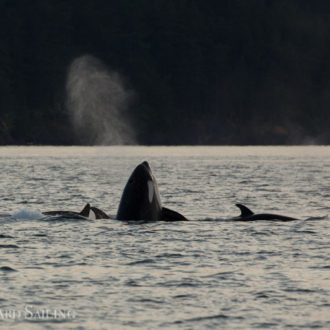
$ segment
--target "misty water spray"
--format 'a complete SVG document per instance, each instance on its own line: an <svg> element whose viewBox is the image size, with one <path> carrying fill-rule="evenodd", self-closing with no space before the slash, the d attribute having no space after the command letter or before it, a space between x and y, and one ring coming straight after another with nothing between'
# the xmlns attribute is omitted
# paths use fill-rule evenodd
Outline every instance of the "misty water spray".
<svg viewBox="0 0 330 330"><path fill-rule="evenodd" d="M121 144L135 144L135 134L130 122L128 114L128 106L133 93L125 89L122 79L118 73L110 71L99 59L89 55L85 55L74 60L70 66L67 79L67 106L69 110L78 141L84 144L116 145Z"/></svg>

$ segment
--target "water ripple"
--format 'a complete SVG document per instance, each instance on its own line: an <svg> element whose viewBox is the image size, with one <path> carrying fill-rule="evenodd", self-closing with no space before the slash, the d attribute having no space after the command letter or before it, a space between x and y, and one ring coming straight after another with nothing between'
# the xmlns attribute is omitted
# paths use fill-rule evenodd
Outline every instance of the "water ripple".
<svg viewBox="0 0 330 330"><path fill-rule="evenodd" d="M2 171L0 195L5 202L0 215L2 230L0 234L2 253L0 257L2 286L0 297L0 312L15 309L23 312L26 305L32 305L35 310L49 309L73 312L75 316L56 321L51 318L31 321L23 319L5 321L4 326L15 328L49 328L62 327L75 329L130 328L154 329L159 328L187 329L294 328L330 328L329 301L330 294L329 275L330 263L329 180L330 148L279 148L179 147L175 148L159 147L36 148L0 149ZM65 219L53 221L38 220L39 210L64 209L80 210L85 203L89 202L115 215L122 190L132 169L144 159L148 159L158 180L160 193L164 205L180 211L193 221L182 223L135 223L112 220L84 221ZM265 221L250 223L230 221L237 213L236 202L242 202L253 210L290 215L304 220L287 223ZM33 209L23 211L24 219L13 219L8 216L16 213L22 205Z"/></svg>

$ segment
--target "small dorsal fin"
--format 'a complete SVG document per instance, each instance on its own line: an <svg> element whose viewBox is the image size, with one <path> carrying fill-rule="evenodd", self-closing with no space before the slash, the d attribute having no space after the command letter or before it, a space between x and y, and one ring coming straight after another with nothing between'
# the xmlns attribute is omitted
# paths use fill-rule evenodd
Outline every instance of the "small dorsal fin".
<svg viewBox="0 0 330 330"><path fill-rule="evenodd" d="M241 217L250 216L254 214L250 209L245 206L241 204L236 204L236 205L241 211L241 215L240 215Z"/></svg>
<svg viewBox="0 0 330 330"><path fill-rule="evenodd" d="M83 209L79 214L83 216L88 218L89 217L90 209L90 205L88 202Z"/></svg>
<svg viewBox="0 0 330 330"><path fill-rule="evenodd" d="M163 207L162 208L161 215L161 219L158 220L169 221L189 221L183 215L173 210Z"/></svg>
<svg viewBox="0 0 330 330"><path fill-rule="evenodd" d="M91 210L94 214L96 219L110 219L110 218L106 213L99 209L95 207L92 207L90 208Z"/></svg>

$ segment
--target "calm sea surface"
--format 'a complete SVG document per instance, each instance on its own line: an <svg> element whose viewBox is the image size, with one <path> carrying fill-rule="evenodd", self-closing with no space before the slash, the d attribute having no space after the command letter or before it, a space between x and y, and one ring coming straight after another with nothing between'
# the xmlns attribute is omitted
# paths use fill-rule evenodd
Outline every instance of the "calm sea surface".
<svg viewBox="0 0 330 330"><path fill-rule="evenodd" d="M0 152L1 173L0 178L1 207L0 212L0 327L15 329L130 329L139 328L143 329L268 328L330 328L330 147L1 147ZM135 166L144 160L148 160L157 179L163 204L184 214L192 222L131 224L114 220L76 221L46 221L40 217L39 211L65 209L80 211L87 201L115 217L124 185ZM246 223L227 220L240 213L234 204L240 202L256 212L278 213L302 219L291 222L272 222L262 221Z"/></svg>

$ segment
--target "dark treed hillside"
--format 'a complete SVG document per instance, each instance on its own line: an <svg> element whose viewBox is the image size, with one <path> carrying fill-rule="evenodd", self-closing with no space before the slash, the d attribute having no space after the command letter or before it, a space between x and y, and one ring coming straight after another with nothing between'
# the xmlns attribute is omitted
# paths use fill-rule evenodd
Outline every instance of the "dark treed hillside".
<svg viewBox="0 0 330 330"><path fill-rule="evenodd" d="M135 129L138 143L147 144L275 144L330 143L330 2L326 0L202 0L107 0L0 0L0 144L71 144L80 142L74 134L67 108L65 87L69 66L76 58L89 54L123 76L127 86L136 93L128 114Z"/></svg>

